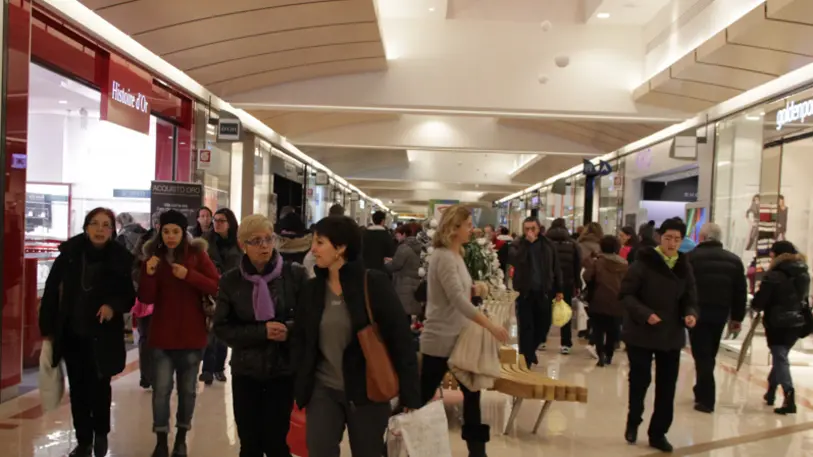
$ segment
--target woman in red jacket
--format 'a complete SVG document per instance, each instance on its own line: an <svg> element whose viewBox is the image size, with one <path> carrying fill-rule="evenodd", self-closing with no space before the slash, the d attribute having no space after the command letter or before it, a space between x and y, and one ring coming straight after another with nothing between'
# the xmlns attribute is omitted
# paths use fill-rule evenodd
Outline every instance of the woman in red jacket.
<svg viewBox="0 0 813 457"><path fill-rule="evenodd" d="M152 457L169 457L168 443L170 404L174 375L178 380L177 433L172 453L173 457L187 456L186 435L191 426L196 396L197 377L208 334L202 302L205 296L217 294L219 276L213 263L207 255L207 243L202 239L189 240L187 233L187 219L182 213L172 210L161 214L159 236L144 245L145 258L149 259L143 265L138 297L142 302L155 304L148 342L153 351L153 429L157 436L157 443Z"/></svg>

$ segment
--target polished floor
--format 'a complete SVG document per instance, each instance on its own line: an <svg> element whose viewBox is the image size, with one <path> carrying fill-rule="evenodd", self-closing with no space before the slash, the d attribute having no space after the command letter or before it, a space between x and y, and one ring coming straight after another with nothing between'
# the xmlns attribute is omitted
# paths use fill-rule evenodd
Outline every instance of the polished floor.
<svg viewBox="0 0 813 457"><path fill-rule="evenodd" d="M717 410L712 416L694 412L691 393L694 371L691 356L684 352L677 396L675 421L669 436L676 449L674 455L712 457L813 456L813 368L794 367L793 372L800 398L799 414L781 418L760 403L764 392L766 369L746 366L738 375L734 370L735 360L721 356L717 368L718 392ZM643 444L628 446L622 438L626 407L626 361L623 353L618 353L616 366L598 369L583 347L577 347L570 356L561 356L552 348L544 354L542 370L557 364L561 378L586 385L589 389L588 404L554 403L538 434L530 433L540 405L527 402L519 416L515 429L507 435L493 437L489 447L490 457L582 457L649 456L661 455ZM0 457L60 457L66 455L74 444L69 407L66 403L54 412L42 413L36 390L0 405ZM130 351L127 371L114 382L113 428L110 457L148 457L152 448L150 393L139 388L136 355ZM226 457L239 455L239 446L231 406L230 387L224 383L205 388L201 383L190 442L190 457ZM458 431L454 425L450 434L454 456L466 456L465 445L460 439ZM456 396L452 393L446 395L450 416L454 424ZM640 434L645 438L646 420ZM342 455L349 456L349 451L344 447Z"/></svg>

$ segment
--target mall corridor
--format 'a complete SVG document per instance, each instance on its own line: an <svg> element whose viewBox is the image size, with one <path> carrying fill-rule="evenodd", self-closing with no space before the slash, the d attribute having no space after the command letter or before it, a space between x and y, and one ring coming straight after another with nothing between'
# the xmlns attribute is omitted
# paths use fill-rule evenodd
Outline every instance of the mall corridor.
<svg viewBox="0 0 813 457"><path fill-rule="evenodd" d="M695 412L692 408L693 363L690 354L683 353L676 405L675 422L670 433L676 456L713 457L752 457L807 456L813 454L813 386L813 368L793 368L798 385L800 411L796 416L776 416L761 400L765 387L766 370L745 367L739 375L733 371L735 360L721 355L716 373L719 391L717 411L711 415ZM539 407L529 402L519 416L515 428L506 436L493 436L488 452L490 457L634 457L663 455L641 444L632 447L623 440L623 428L626 411L627 373L626 358L619 352L615 366L598 369L582 345L571 356L551 355L542 360L559 360L562 379L586 385L591 397L587 404L555 403L536 436L530 433ZM74 442L69 405L65 404L55 411L43 414L35 391L0 405L0 457L63 457L73 448ZM131 350L126 371L113 382L113 430L110 436L110 457L141 457L149 455L154 444L151 423L150 393L140 388L135 353ZM233 417L230 386L216 383L211 387L198 384L198 401L190 441L190 455L204 457L232 457L239 455L239 443ZM459 426L453 424L450 433L453 456L465 456L465 443L460 439ZM461 400L450 390L444 399L454 423L454 404ZM484 411L489 411L488 404L499 401L492 398L484 402ZM345 441L342 456L350 456ZM646 410L651 411L651 388Z"/></svg>

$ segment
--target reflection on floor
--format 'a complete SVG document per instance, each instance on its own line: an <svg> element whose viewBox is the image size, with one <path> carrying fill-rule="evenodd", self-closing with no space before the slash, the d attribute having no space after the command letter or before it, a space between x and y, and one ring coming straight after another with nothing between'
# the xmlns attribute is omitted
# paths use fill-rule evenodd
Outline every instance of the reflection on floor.
<svg viewBox="0 0 813 457"><path fill-rule="evenodd" d="M706 415L693 411L692 394L694 371L690 355L684 353L681 370L674 423L669 436L676 449L675 455L716 457L797 456L813 456L813 409L809 400L813 398L813 368L793 367L800 399L799 415L786 417L776 416L760 402L765 386L766 369L744 367L739 376L733 371L734 359L721 359L717 371L718 393L717 413ZM505 437L494 433L489 448L490 457L537 456L553 457L634 456L661 455L643 445L628 446L622 438L626 408L626 383L627 367L625 357L619 352L615 366L598 369L583 347L577 347L571 356L560 356L552 346L542 355L546 361L558 360L560 377L589 387L589 400L586 405L571 403L554 404L537 436L530 433L540 406L527 401L514 429ZM0 457L63 457L73 445L69 405L65 404L56 411L44 414L38 406L37 392L32 392L0 405ZM110 456L121 457L147 457L152 448L150 393L139 388L136 355L131 350L127 371L114 382L113 431ZM239 455L239 444L232 414L230 385L219 384L205 388L201 383L190 442L190 457L227 457ZM454 456L466 456L465 446L456 427L450 433ZM447 403L454 403L454 394L446 396ZM645 437L645 423L641 429L641 436ZM349 456L349 451L345 448L342 455ZM450 415L455 423L453 408ZM652 402L652 388L648 405Z"/></svg>

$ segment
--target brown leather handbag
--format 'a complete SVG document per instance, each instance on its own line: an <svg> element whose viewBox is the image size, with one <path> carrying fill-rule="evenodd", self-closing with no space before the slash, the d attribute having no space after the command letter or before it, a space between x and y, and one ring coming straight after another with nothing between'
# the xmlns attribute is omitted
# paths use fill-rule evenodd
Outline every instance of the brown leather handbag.
<svg viewBox="0 0 813 457"><path fill-rule="evenodd" d="M399 381L391 359L385 344L382 340L378 327L375 321L371 310L368 283L368 274L365 270L364 281L364 289L366 310L370 324L358 332L357 336L366 361L366 375L367 395L370 400L376 402L387 402L399 395Z"/></svg>

